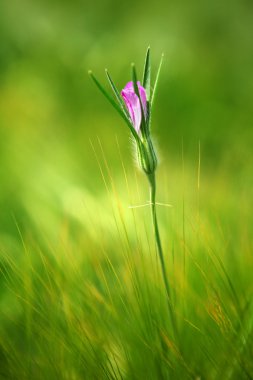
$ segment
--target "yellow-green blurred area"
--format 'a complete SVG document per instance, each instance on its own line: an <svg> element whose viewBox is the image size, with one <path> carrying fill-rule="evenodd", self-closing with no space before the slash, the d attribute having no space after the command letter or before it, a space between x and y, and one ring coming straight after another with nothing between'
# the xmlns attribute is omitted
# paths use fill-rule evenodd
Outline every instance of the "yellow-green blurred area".
<svg viewBox="0 0 253 380"><path fill-rule="evenodd" d="M253 325L252 314L253 218L253 2L249 0L174 0L168 1L0 0L0 326L0 378L13 380L78 379L205 379L252 379ZM133 146L127 126L93 83L88 74L89 69L110 92L104 70L108 69L120 91L131 78L131 62L135 62L141 80L146 48L150 45L153 81L163 52L164 58L152 114L152 130L160 162L157 172L157 208L162 241L172 296L170 301L179 327L179 341L173 339L159 263L156 253L149 206L138 207L148 202L148 181L136 165ZM116 365L122 376L115 375Z"/></svg>
<svg viewBox="0 0 253 380"><path fill-rule="evenodd" d="M128 130L120 118L97 90L86 72L91 68L98 78L105 83L104 67L108 69L120 90L130 78L130 63L134 61L141 77L146 48L150 44L154 75L163 51L165 57L153 114L153 132L156 137L162 165L171 184L178 178L172 176L182 174L182 151L184 151L185 170L189 170L189 175L196 175L200 141L201 161L201 182L208 181L208 201L216 191L225 199L232 197L236 208L244 195L244 202L251 202L252 172L253 156L252 151L253 135L252 126L253 106L253 5L251 1L160 1L156 2L132 1L98 1L0 0L0 175L1 235L16 234L15 218L22 227L29 229L34 223L51 229L67 217L66 203L72 202L77 191L82 191L103 209L105 188L102 183L98 164L90 142L94 145L95 151L99 151L98 136L115 178L123 174L116 141L118 140L124 163L130 171L133 166Z"/></svg>

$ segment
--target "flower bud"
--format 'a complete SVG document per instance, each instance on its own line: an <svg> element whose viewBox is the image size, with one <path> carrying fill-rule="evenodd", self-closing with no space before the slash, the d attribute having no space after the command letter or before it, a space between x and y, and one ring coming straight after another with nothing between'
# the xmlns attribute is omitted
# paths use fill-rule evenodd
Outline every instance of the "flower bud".
<svg viewBox="0 0 253 380"><path fill-rule="evenodd" d="M121 92L121 95L124 101L127 108L132 121L132 123L137 133L140 133L142 120L142 114L140 101L138 96L135 92L133 82L129 82ZM138 80L137 84L143 109L145 117L146 117L147 113L147 100L146 93L145 89L141 85L139 81Z"/></svg>
<svg viewBox="0 0 253 380"><path fill-rule="evenodd" d="M146 138L142 141L138 142L137 147L137 151L138 161L141 168L147 175L153 174L155 171L157 167L157 157L154 148L153 144L150 138Z"/></svg>
<svg viewBox="0 0 253 380"><path fill-rule="evenodd" d="M138 90L138 96L136 93L134 87L133 82L129 82L121 92L121 95L124 101L130 116L132 124L138 135L136 139L137 155L139 164L142 170L148 175L152 174L155 172L157 165L157 159L149 131L146 127L147 117L147 109L148 109L146 92L144 87L141 86L140 82L137 82Z"/></svg>

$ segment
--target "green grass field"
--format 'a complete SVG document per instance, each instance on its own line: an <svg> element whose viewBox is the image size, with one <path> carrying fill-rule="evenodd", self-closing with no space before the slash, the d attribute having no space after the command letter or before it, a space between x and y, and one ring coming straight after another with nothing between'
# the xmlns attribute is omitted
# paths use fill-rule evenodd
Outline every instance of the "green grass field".
<svg viewBox="0 0 253 380"><path fill-rule="evenodd" d="M7 248L1 247L1 284L2 288L1 309L1 374L3 379L174 379L250 379L253 375L252 359L253 341L252 296L252 218L249 201L250 195L241 190L236 190L225 176L226 172L210 175L207 179L204 173L198 177L198 168L185 165L184 170L167 169L168 165L164 162L158 176L160 202L171 203L173 207L160 206L158 211L162 229L162 236L173 297L172 303L179 328L179 341L174 340L166 303L166 299L152 232L149 207L129 209L129 205L140 205L147 197L147 183L140 172L126 169L119 150L119 161L122 165L122 171L116 178L98 142L93 142L101 177L97 184L105 190L102 197L86 192L82 189L70 188L65 200L66 208L65 216L57 231L57 238L53 239L48 231L33 225L33 230L20 231L18 221L14 220L19 237L15 245L6 242Z"/></svg>
<svg viewBox="0 0 253 380"><path fill-rule="evenodd" d="M0 380L168 380L246 380L253 379L253 154L252 104L253 100L252 7L251 2L223 1L192 2L160 1L155 6L148 2L105 2L59 1L3 0L0 5L0 302ZM86 72L91 68L105 85L104 67L108 68L120 90L131 79L129 63L134 61L140 74L147 45L151 45L153 67L156 72L161 52L165 53L152 119L152 130L158 152L157 189L157 211L171 294L170 303L179 333L174 333L152 227L150 206L138 207L149 202L148 180L136 166L133 146L127 127L97 90Z"/></svg>

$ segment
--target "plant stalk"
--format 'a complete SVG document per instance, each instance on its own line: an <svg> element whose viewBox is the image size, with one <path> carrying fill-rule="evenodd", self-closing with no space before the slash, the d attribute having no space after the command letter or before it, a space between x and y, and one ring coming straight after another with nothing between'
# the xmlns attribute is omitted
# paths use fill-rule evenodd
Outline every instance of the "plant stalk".
<svg viewBox="0 0 253 380"><path fill-rule="evenodd" d="M166 292L166 296L169 313L173 330L174 338L178 340L178 331L174 313L172 305L171 292L167 274L163 251L161 241L158 224L156 209L156 182L155 173L153 173L148 175L149 182L150 186L150 197L151 209L152 219L156 244L160 262L163 280Z"/></svg>

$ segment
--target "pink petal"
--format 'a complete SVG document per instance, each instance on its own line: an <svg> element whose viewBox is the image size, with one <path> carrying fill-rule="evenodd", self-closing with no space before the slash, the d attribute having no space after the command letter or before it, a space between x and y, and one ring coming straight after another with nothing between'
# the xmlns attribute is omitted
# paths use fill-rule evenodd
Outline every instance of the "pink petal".
<svg viewBox="0 0 253 380"><path fill-rule="evenodd" d="M135 129L138 133L140 132L141 120L142 116L140 102L138 97L135 93L134 91L133 82L128 82L125 87L121 92L121 94L128 110ZM145 89L141 86L140 82L137 82L143 109L146 118L147 109L147 105L146 94Z"/></svg>

